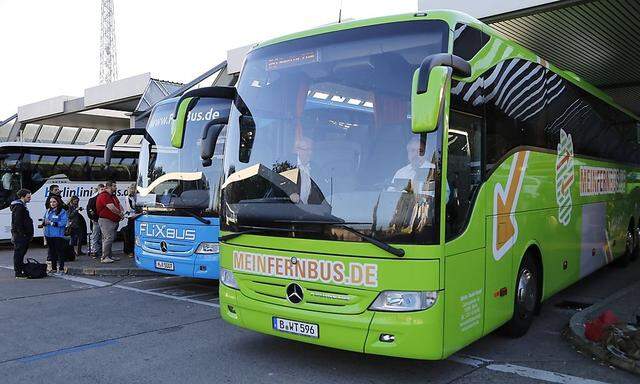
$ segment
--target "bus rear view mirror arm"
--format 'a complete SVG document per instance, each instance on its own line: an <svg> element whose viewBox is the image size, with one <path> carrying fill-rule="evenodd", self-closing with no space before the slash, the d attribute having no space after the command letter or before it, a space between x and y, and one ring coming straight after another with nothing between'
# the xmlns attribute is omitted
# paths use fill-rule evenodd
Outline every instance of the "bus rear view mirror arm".
<svg viewBox="0 0 640 384"><path fill-rule="evenodd" d="M113 149L118 141L125 135L140 135L144 136L146 140L150 143L155 144L153 140L148 133L145 128L133 128L115 131L108 137L105 145L104 156L104 162L106 166L110 166L112 155Z"/></svg>
<svg viewBox="0 0 640 384"><path fill-rule="evenodd" d="M471 74L471 67L469 63L460 57L450 54L441 53L428 56L422 62L420 66L414 73L412 85L411 102L411 118L412 132L417 134L428 133L437 130L441 110L444 104L445 96L450 85L451 77L451 72L458 77L469 77Z"/></svg>
<svg viewBox="0 0 640 384"><path fill-rule="evenodd" d="M223 118L218 118L209 122L204 126L202 134L201 157L203 166L207 167L212 165L212 158L213 158L217 141L220 134L228 122L228 117Z"/></svg>
<svg viewBox="0 0 640 384"><path fill-rule="evenodd" d="M471 64L458 56L451 54L441 53L439 54L434 54L426 57L422 62L418 70L418 83L417 94L427 93L429 80L431 72L434 68L439 66L452 68L454 76L464 78L471 76Z"/></svg>
<svg viewBox="0 0 640 384"><path fill-rule="evenodd" d="M184 132L190 112L196 105L200 99L220 99L229 100L230 104L235 98L237 93L235 87L223 86L216 86L212 87L208 87L195 89L184 93L177 102L173 114L171 145L175 148L182 148L183 142Z"/></svg>
<svg viewBox="0 0 640 384"><path fill-rule="evenodd" d="M215 86L211 87L207 87L195 89L184 93L180 98L177 103L173 114L173 118L177 119L180 107L184 100L190 98L199 98L203 97L210 98L227 99L231 100L235 99L236 94L236 90L234 87L226 86Z"/></svg>

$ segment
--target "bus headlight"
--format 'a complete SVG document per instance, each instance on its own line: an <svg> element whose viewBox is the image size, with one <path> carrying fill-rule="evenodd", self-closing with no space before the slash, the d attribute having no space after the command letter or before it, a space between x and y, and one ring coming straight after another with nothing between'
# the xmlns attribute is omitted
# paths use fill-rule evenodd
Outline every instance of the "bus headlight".
<svg viewBox="0 0 640 384"><path fill-rule="evenodd" d="M233 273L233 272L224 268L220 268L220 282L226 286L235 289L239 289L238 286L237 282Z"/></svg>
<svg viewBox="0 0 640 384"><path fill-rule="evenodd" d="M195 252L195 253L200 254L215 254L219 253L219 243L217 242L203 242L201 243L200 243Z"/></svg>
<svg viewBox="0 0 640 384"><path fill-rule="evenodd" d="M139 236L135 236L135 246L137 247L141 247L141 240Z"/></svg>
<svg viewBox="0 0 640 384"><path fill-rule="evenodd" d="M434 291L423 292L401 291L382 291L368 309L378 311L400 312L417 311L428 309L436 303L438 293Z"/></svg>

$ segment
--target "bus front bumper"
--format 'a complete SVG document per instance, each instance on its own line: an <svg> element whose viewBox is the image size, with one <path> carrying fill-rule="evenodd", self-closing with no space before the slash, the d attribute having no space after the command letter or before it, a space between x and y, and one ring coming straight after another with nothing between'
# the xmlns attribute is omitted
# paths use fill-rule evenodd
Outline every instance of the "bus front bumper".
<svg viewBox="0 0 640 384"><path fill-rule="evenodd" d="M208 279L219 279L219 255L206 255L194 254L188 257L183 256L179 257L167 255L162 255L146 252L137 246L135 249L135 261L138 268L165 274L188 277ZM158 268L156 261L169 263L173 266L173 270Z"/></svg>
<svg viewBox="0 0 640 384"><path fill-rule="evenodd" d="M352 315L324 313L286 307L251 299L245 296L239 291L220 284L220 311L224 320L232 324L266 334L323 346L363 353L429 360L443 359L443 319L444 291L434 306L424 311L397 313L372 311L368 310L360 314ZM315 338L277 331L272 327L274 317L314 324L318 325L319 337ZM381 340L381 335L393 335L394 340L390 342Z"/></svg>

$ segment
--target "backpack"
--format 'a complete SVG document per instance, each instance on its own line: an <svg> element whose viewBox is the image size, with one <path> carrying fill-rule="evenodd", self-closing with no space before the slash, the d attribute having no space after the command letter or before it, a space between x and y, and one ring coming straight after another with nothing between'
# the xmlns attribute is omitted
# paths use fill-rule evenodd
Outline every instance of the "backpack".
<svg viewBox="0 0 640 384"><path fill-rule="evenodd" d="M87 204L86 209L88 218L93 221L98 221L99 217L97 212L97 208L96 204L97 200L97 195L91 198L90 198Z"/></svg>
<svg viewBox="0 0 640 384"><path fill-rule="evenodd" d="M31 258L26 258L26 262L23 266L23 270L29 279L36 279L43 278L47 276L46 270L47 268L46 264L40 263L36 260Z"/></svg>

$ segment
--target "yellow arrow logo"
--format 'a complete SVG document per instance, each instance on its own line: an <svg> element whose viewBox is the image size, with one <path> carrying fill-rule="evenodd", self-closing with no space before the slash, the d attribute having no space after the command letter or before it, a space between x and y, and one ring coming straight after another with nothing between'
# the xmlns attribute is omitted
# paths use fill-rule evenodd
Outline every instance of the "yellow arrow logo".
<svg viewBox="0 0 640 384"><path fill-rule="evenodd" d="M500 183L496 183L494 190L493 219L493 255L495 260L500 260L513 245L517 239L518 233L518 225L514 213L518 200L528 160L529 151L515 153L510 168L509 176L504 188Z"/></svg>

